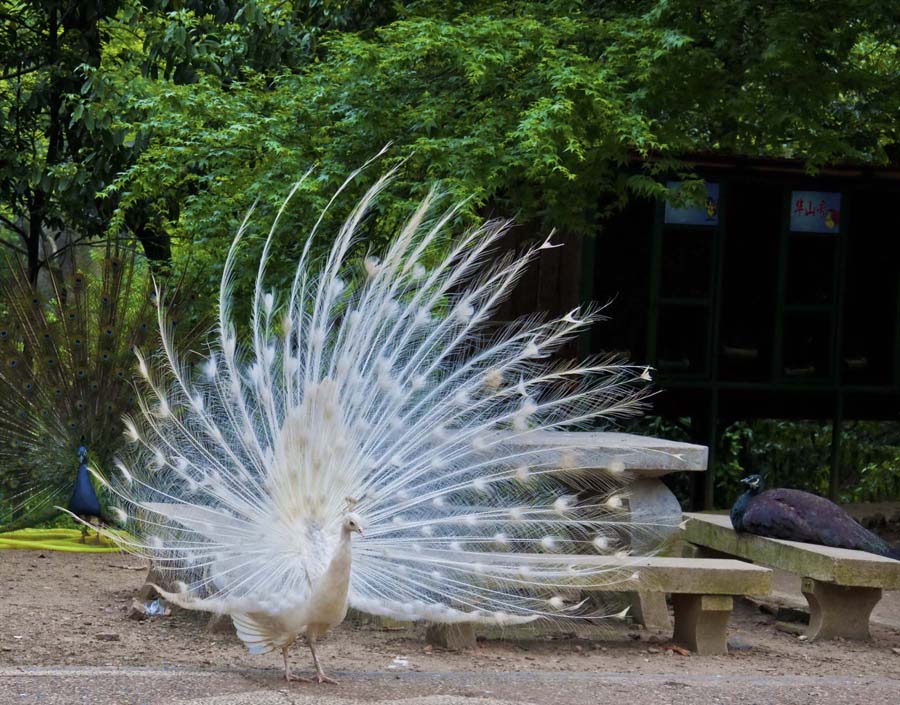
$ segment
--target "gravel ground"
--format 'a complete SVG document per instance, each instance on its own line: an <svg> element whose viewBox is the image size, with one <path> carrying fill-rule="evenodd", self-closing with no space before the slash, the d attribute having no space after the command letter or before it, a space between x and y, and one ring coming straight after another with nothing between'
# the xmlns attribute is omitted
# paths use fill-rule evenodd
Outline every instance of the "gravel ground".
<svg viewBox="0 0 900 705"><path fill-rule="evenodd" d="M142 583L146 571L133 558L111 554L96 555L3 551L0 555L0 703L106 703L146 705L253 703L311 703L400 702L440 705L490 703L613 703L620 705L715 703L742 705L828 703L897 703L900 699L900 630L876 622L871 643L829 642L812 644L776 627L774 617L759 612L752 604L739 601L729 634L734 647L728 656L704 657L679 655L667 639L621 623L579 638L559 633L514 640L493 639L480 642L476 652L452 653L426 647L418 630L384 630L370 624L345 622L321 647L325 666L342 680L339 686L286 685L280 678L280 655L250 656L231 632L207 633L202 615L181 611L167 617L134 622L126 617L133 596ZM308 651L300 645L293 650L294 671L308 676L312 666Z"/></svg>

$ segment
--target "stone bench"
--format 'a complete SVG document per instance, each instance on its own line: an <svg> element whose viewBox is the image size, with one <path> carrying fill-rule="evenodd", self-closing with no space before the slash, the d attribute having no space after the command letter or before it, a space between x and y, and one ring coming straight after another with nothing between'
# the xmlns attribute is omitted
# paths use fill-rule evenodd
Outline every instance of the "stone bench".
<svg viewBox="0 0 900 705"><path fill-rule="evenodd" d="M727 626L733 605L732 595L767 596L771 590L772 577L771 570L736 560L665 557L623 558L596 556L569 555L565 557L565 563L577 568L571 584L583 593L600 592L648 592L660 595L664 602L665 594L672 594L674 613L674 640L679 644L702 655L727 654ZM428 642L446 648L461 649L475 647L475 625L465 623L452 625L429 625L426 634ZM598 585L587 576L580 582L576 574L578 566L620 567L627 572L637 574ZM511 554L505 555L491 554L491 562L508 560L518 565L525 563L560 563L560 557L542 554Z"/></svg>
<svg viewBox="0 0 900 705"><path fill-rule="evenodd" d="M883 589L900 589L900 562L865 552L776 539L735 532L728 515L686 514L682 538L701 549L704 555L736 557L761 565L796 574L802 578L802 591L810 606L810 623L807 635L810 639L829 639L837 637L859 640L870 639L869 620L872 610L881 598Z"/></svg>

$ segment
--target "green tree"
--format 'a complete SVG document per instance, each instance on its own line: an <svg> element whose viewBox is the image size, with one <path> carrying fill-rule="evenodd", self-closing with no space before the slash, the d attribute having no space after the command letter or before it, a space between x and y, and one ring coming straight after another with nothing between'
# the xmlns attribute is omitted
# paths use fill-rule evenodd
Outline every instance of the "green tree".
<svg viewBox="0 0 900 705"><path fill-rule="evenodd" d="M98 189L115 174L116 160L94 161L89 158L95 124L91 121L74 119L69 108L69 96L83 89L79 66L99 66L104 47L100 23L119 12L119 1L84 4L76 2L13 0L0 3L0 156L0 219L3 245L27 258L28 278L33 282L46 260L79 238L103 234L111 210L96 198ZM122 139L110 132L101 137L113 146ZM66 230L77 229L74 239ZM45 232L50 234L48 243L44 242Z"/></svg>
<svg viewBox="0 0 900 705"><path fill-rule="evenodd" d="M330 30L356 30L391 16L390 6L375 2L350 3L337 1L284 3L265 0L243 2L146 0L106 0L89 4L70 0L2 0L0 8L0 245L25 257L31 282L49 261L82 240L128 231L137 238L152 262L167 262L172 254L168 222L178 219L181 202L190 191L157 192L121 204L117 198L99 197L117 174L131 166L156 135L134 127L146 116L140 101L152 98L152 92L135 93L129 82L139 77L162 86L179 86L214 77L207 87L210 92L227 92L232 81L261 72L281 72L309 63L316 54L320 34ZM137 101L128 105L120 99L130 93Z"/></svg>
<svg viewBox="0 0 900 705"><path fill-rule="evenodd" d="M383 223L436 179L454 196L470 196L468 215L489 209L577 232L594 232L599 217L635 193L662 195L666 178L691 176L687 155L710 150L757 156L788 156L807 160L811 169L839 160L888 161L899 141L895 113L900 103L897 17L893 3L877 1L760 4L729 0L711 10L687 1L582 3L415 2L400 4L395 20L361 30L324 33L306 62L249 66L224 83L213 70L196 76L190 88L159 80L124 81L121 113L141 106L141 118L131 127L146 139L147 149L107 192L129 203L177 192L184 210L170 227L194 245L220 241L251 202L260 198L264 211L273 209L290 182L310 165L318 165L313 189L321 200L349 171L392 141L394 159L410 156L389 196L381 203Z"/></svg>
<svg viewBox="0 0 900 705"><path fill-rule="evenodd" d="M714 8L685 0L502 3L485 0L442 2L144 2L132 1L110 7L93 21L100 48L78 49L62 74L74 84L57 90L70 126L88 135L63 161L70 179L83 179L84 193L66 187L81 208L95 195L96 224L116 233L125 227L138 235L151 258L167 259L171 248L214 263L241 214L258 199L263 220L305 168L316 165L316 177L300 195L296 217L285 228L300 228L349 171L392 141L395 146L385 164L409 156L370 234L376 238L429 182L440 180L453 197L471 197L465 216L494 212L580 233L595 232L599 218L634 194L661 195L667 178L691 178L689 155L707 151L801 158L812 168L837 160L888 161L896 151L900 96L897 9L887 0L761 4L743 0L725 0ZM16 228L29 207L9 205L21 184L10 167L3 213ZM37 112L36 144L50 152L49 113ZM80 232L87 233L82 212L75 206L55 208ZM15 4L10 14L43 16L45 5ZM31 170L42 176L63 172L54 165ZM29 55L18 45L10 53Z"/></svg>

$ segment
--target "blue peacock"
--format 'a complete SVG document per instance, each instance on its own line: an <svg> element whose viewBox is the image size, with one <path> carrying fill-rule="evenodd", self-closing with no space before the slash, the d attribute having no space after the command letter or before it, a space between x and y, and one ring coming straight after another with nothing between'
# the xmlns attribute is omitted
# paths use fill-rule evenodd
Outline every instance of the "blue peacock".
<svg viewBox="0 0 900 705"><path fill-rule="evenodd" d="M78 448L89 448L91 464L103 468L124 447L121 416L134 408L134 350L154 339L156 311L155 295L147 265L126 241L111 239L100 251L101 255L92 255L93 248L73 248L67 258L51 258L36 282L30 280L20 260L5 258L0 276L0 531L17 529L52 520L66 504L76 483L86 492L90 479L73 462ZM170 302L171 318L186 336L193 324L193 306L188 293L179 293L175 303Z"/></svg>
<svg viewBox="0 0 900 705"><path fill-rule="evenodd" d="M103 509L99 498L91 481L91 476L87 463L87 449L82 445L78 450L79 464L71 494L67 507L69 512L82 521L82 533L81 542L84 543L88 532L88 526L92 523L111 525L115 523L106 516ZM100 532L96 536L96 542L100 543Z"/></svg>

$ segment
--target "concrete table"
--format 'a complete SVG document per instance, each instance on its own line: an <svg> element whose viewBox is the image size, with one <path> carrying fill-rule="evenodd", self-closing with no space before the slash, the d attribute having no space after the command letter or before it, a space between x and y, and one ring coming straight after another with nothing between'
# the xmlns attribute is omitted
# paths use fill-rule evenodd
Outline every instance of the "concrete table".
<svg viewBox="0 0 900 705"><path fill-rule="evenodd" d="M706 446L631 434L612 432L557 432L541 431L510 440L508 444L524 448L560 448L560 456L571 454L566 460L578 470L568 470L562 462L561 472L575 476L605 470L624 471L626 485L624 494L633 519L653 527L647 534L634 533L631 538L632 549L638 553L652 550L661 541L675 535L682 520L682 513L679 501L660 479L667 474L678 472L703 472L707 469L708 451ZM632 601L632 616L650 630L667 631L671 626L664 592L638 592Z"/></svg>
<svg viewBox="0 0 900 705"><path fill-rule="evenodd" d="M707 469L708 450L705 446L631 434L608 432L553 432L541 431L513 438L504 443L510 447L520 447L524 450L560 448L560 473L574 476L606 470L626 473L626 498L633 516L638 520L653 521L659 524L663 534L673 536L682 520L681 506L676 497L661 481L662 476L676 472L701 472ZM637 551L642 548L639 537L635 537Z"/></svg>
<svg viewBox="0 0 900 705"><path fill-rule="evenodd" d="M605 471L622 477L624 498L634 520L650 528L645 532L634 531L630 538L632 550L638 554L652 551L663 541L675 535L683 519L679 501L660 479L664 476L676 472L701 472L707 469L708 450L705 446L627 433L579 431L536 431L522 435L511 432L496 432L492 439L503 445L504 450L539 451L542 457L558 463L561 477L589 476ZM634 595L631 612L635 619L649 629L664 631L672 628L663 592L641 592ZM558 455L554 459L553 449L558 449Z"/></svg>

